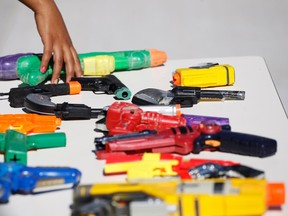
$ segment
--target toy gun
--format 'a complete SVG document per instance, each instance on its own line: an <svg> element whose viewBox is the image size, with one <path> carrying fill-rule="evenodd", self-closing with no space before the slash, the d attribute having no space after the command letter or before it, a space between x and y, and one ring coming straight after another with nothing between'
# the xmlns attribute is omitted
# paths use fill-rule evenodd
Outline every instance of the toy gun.
<svg viewBox="0 0 288 216"><path fill-rule="evenodd" d="M225 216L238 215L236 216L258 215L262 215L271 207L281 207L285 202L285 183L269 182L263 179L245 178L242 179L234 178L232 179L216 179L194 180L179 181L175 180L150 181L146 181L127 183L120 182L110 183L98 183L78 186L74 191L73 198L73 203L71 207L73 216L88 215L118 216L123 212L127 215L134 216L139 215L139 212L145 212L145 215L157 215L170 216L174 215L181 216L213 216L218 215Z"/></svg>
<svg viewBox="0 0 288 216"><path fill-rule="evenodd" d="M126 155L114 157L113 155L107 155L106 162L104 169L104 174L106 175L127 173L127 180L129 181L139 179L149 179L156 177L170 176L175 177L179 176L182 179L188 179L226 178L264 178L264 172L259 170L230 161L203 159L184 159L180 156L176 156L172 154L149 153L145 153L142 155Z"/></svg>
<svg viewBox="0 0 288 216"><path fill-rule="evenodd" d="M196 104L201 100L213 101L218 100L244 100L245 96L245 92L243 91L216 90L203 90L199 87L189 87L175 86L172 90L166 91L158 89L152 88L143 89L135 94L132 98L132 103L139 105L164 105L179 104L183 107L191 107Z"/></svg>
<svg viewBox="0 0 288 216"><path fill-rule="evenodd" d="M98 52L84 53L78 55L84 76L104 76L116 71L133 70L162 65L167 59L166 53L155 49L151 49L149 50L135 50L129 51L107 52ZM33 86L41 83L47 80L53 74L53 60L52 58L44 75L40 70L42 54L26 53L28 54L20 54L5 56L0 58L0 79L12 79L19 78L22 82ZM64 68L62 69L61 74L65 74Z"/></svg>
<svg viewBox="0 0 288 216"><path fill-rule="evenodd" d="M79 94L81 91L81 86L79 82L74 81L74 82L65 83L57 84L40 84L36 86L31 86L12 88L10 89L9 93L1 93L0 96L3 96L8 95L8 101L10 102L10 106L15 108L24 107L24 100L29 94L36 93L44 95L53 96L70 95L75 94Z"/></svg>
<svg viewBox="0 0 288 216"><path fill-rule="evenodd" d="M19 163L13 162L7 163L0 163L0 203L7 203L11 194L36 194L45 192L49 192L71 188L75 188L79 184L81 176L81 172L75 168L63 167L29 167Z"/></svg>
<svg viewBox="0 0 288 216"><path fill-rule="evenodd" d="M152 130L119 135L99 137L95 138L96 154L97 158L104 159L108 154L117 155L121 155L138 154L146 152L161 153L177 153L182 155L186 155L190 153L198 154L202 151L216 151L259 157L267 157L275 154L277 150L277 144L276 140L260 136L223 130L221 126L212 121L208 121L193 127L187 126L181 126L159 131Z"/></svg>
<svg viewBox="0 0 288 216"><path fill-rule="evenodd" d="M70 80L75 81L76 81L80 83L82 88L82 91L92 91L96 93L100 93L103 92L109 95L114 94L116 99L121 99L126 100L130 99L131 95L130 91L118 78L113 75L106 75L108 76L98 77L74 77Z"/></svg>
<svg viewBox="0 0 288 216"><path fill-rule="evenodd" d="M4 114L0 115L0 132L4 132L9 129L15 130L19 132L28 134L29 133L39 133L54 132L61 124L61 119L54 116L47 116L35 114Z"/></svg>
<svg viewBox="0 0 288 216"><path fill-rule="evenodd" d="M200 65L187 68L180 68L175 71L172 76L172 83L176 86L189 86L205 88L206 87L213 87L229 85L233 85L235 81L235 72L234 68L230 65L226 64L210 63L206 63Z"/></svg>
<svg viewBox="0 0 288 216"><path fill-rule="evenodd" d="M110 106L108 108L105 117L101 119L96 122L96 130L99 130L103 132L107 132L111 135L127 133L135 132L145 130L162 130L167 129L172 127L183 126L197 124L204 120L214 120L227 129L230 129L229 120L228 118L202 116L190 115L164 115L158 112L152 111L143 111L142 108L147 110L147 107L143 106L137 106L137 105L125 102L115 102ZM155 106L150 109L156 110ZM158 106L160 110L162 106Z"/></svg>
<svg viewBox="0 0 288 216"><path fill-rule="evenodd" d="M66 147L66 138L65 133L50 133L31 135L28 136L22 133L12 130L7 130L6 133L0 133L0 152L4 153L4 161L7 162L13 161L23 163L21 164L27 165L27 152L30 150L34 150L47 148L62 147Z"/></svg>

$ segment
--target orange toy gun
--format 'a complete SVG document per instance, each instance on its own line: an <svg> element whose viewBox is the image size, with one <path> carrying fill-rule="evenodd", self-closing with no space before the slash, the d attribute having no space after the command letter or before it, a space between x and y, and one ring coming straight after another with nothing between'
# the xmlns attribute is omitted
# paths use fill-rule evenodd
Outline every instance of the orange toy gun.
<svg viewBox="0 0 288 216"><path fill-rule="evenodd" d="M54 116L47 116L35 114L2 114L4 115L0 115L0 132L4 132L9 129L15 130L19 132L28 134L29 133L37 133L54 132L61 124L61 119Z"/></svg>

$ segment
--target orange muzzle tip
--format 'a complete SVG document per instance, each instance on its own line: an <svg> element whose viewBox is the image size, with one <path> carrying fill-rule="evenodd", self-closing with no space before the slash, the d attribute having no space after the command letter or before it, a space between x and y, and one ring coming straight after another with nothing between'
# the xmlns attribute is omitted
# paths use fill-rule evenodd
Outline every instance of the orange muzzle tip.
<svg viewBox="0 0 288 216"><path fill-rule="evenodd" d="M173 81L172 79L174 85L178 86L181 85L181 77L179 73L175 72L172 77Z"/></svg>
<svg viewBox="0 0 288 216"><path fill-rule="evenodd" d="M164 64L167 60L167 56L166 52L154 49L150 49L149 52L150 50L150 57L151 59L150 66L153 67L159 66Z"/></svg>
<svg viewBox="0 0 288 216"><path fill-rule="evenodd" d="M267 186L267 206L270 207L275 207L283 205L285 202L285 187L284 183L269 183Z"/></svg>
<svg viewBox="0 0 288 216"><path fill-rule="evenodd" d="M77 81L70 81L69 83L70 91L70 95L77 94L79 94L80 93L82 88L80 83Z"/></svg>

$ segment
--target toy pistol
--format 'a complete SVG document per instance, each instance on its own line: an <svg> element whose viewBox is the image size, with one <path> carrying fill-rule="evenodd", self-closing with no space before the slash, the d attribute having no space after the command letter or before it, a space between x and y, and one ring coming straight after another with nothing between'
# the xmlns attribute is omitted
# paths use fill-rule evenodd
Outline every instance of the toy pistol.
<svg viewBox="0 0 288 216"><path fill-rule="evenodd" d="M271 207L281 207L285 202L285 187L284 183L270 182L264 179L244 178L242 179L235 178L231 179L220 179L188 180L182 181L172 180L131 182L131 183L116 182L112 183L98 183L86 185L79 185L74 191L73 197L72 212L72 216L89 215L118 216L120 212L125 212L125 215L136 216L143 212L147 215L180 216L213 216L218 215L225 216L238 215L236 216L262 215Z"/></svg>
<svg viewBox="0 0 288 216"><path fill-rule="evenodd" d="M185 159L181 156L176 156L172 154L149 153L145 153L142 155L124 155L115 157L114 155L107 155L106 162L104 169L104 174L106 175L127 173L127 180L129 181L139 179L150 179L154 177L162 177L166 176L173 177L179 177L183 179L224 178L264 178L264 172L241 164L230 161L205 159Z"/></svg>
<svg viewBox="0 0 288 216"><path fill-rule="evenodd" d="M179 104L183 107L191 107L201 101L205 100L209 101L222 100L244 100L245 96L245 91L217 90L203 90L199 87L176 86L172 90L166 91L160 89L150 88L144 89L136 93L132 98L132 103L139 105L164 105Z"/></svg>
<svg viewBox="0 0 288 216"><path fill-rule="evenodd" d="M277 150L277 144L276 140L260 136L235 132L227 130L222 130L222 127L213 121L208 121L193 127L187 126L181 126L159 131L152 130L133 133L99 137L95 138L96 155L98 159L103 159L110 154L119 155L140 154L145 152L164 153L177 153L182 155L186 155L191 153L198 154L202 151L217 151L257 157L267 157L275 154Z"/></svg>
<svg viewBox="0 0 288 216"><path fill-rule="evenodd" d="M134 104L126 102L115 102L110 106L108 107L104 117L96 122L96 129L105 133L106 131L110 135L120 134L140 131L145 130L162 130L167 129L172 127L183 126L197 124L204 120L214 120L218 122L222 126L229 130L230 128L229 119L225 118L208 116L200 116L183 114L179 115L164 115L160 113L155 111L150 111L144 106L138 106ZM150 107L153 110L157 109L154 107ZM147 111L143 111L144 108Z"/></svg>
<svg viewBox="0 0 288 216"><path fill-rule="evenodd" d="M47 116L35 114L4 114L0 115L0 132L4 132L9 129L15 130L19 132L28 134L29 133L37 133L54 132L61 124L61 119L54 116Z"/></svg>
<svg viewBox="0 0 288 216"><path fill-rule="evenodd" d="M0 133L0 152L5 153L4 160L6 162L14 161L27 165L27 152L30 150L34 150L47 148L62 147L66 147L66 138L65 133L50 133L31 135L28 136L22 133L12 130L7 130L6 133Z"/></svg>
<svg viewBox="0 0 288 216"><path fill-rule="evenodd" d="M0 96L3 96L8 95L8 101L10 102L10 106L15 108L24 107L24 99L25 99L27 95L34 93L51 96L71 95L75 94L79 94L81 91L81 86L79 82L73 81L73 82L57 84L40 84L36 86L29 86L13 88L10 89L9 93L1 93Z"/></svg>
<svg viewBox="0 0 288 216"><path fill-rule="evenodd" d="M75 168L63 167L29 167L19 163L13 162L7 163L0 163L0 203L7 203L11 194L36 194L61 190L65 189L74 188L79 184L81 176L81 172Z"/></svg>
<svg viewBox="0 0 288 216"><path fill-rule="evenodd" d="M234 68L230 65L226 64L210 63L205 63L207 64L202 64L198 66L195 66L187 68L179 68L173 73L172 78L173 78L172 83L176 86L189 86L205 88L206 87L213 87L229 85L233 85L235 81L235 72Z"/></svg>
<svg viewBox="0 0 288 216"><path fill-rule="evenodd" d="M163 51L152 49L148 50L134 50L128 51L106 52L98 52L84 53L78 55L84 76L104 76L116 71L123 71L140 69L150 67L161 66L167 59L166 53ZM0 79L15 79L19 78L23 83L34 86L46 81L52 75L54 62L52 57L45 73L40 72L40 67L42 54L28 53L19 54L0 57ZM63 68L60 74L65 75L65 69Z"/></svg>
<svg viewBox="0 0 288 216"><path fill-rule="evenodd" d="M108 76L98 77L74 77L70 80L75 81L76 81L80 83L82 88L82 91L92 91L96 93L100 93L103 92L109 95L114 94L116 99L128 100L131 96L131 92L130 91L116 76L112 75L106 75Z"/></svg>

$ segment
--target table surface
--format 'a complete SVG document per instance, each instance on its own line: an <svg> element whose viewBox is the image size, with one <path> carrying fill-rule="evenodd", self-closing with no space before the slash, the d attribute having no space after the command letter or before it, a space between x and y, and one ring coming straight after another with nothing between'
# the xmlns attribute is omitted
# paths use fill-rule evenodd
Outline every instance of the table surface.
<svg viewBox="0 0 288 216"><path fill-rule="evenodd" d="M276 155L266 158L258 158L218 152L202 152L198 155L190 155L186 157L232 160L264 171L268 181L283 182L288 186L288 178L287 171L283 167L287 160L288 144L288 121L272 81L269 71L263 58L255 56L246 56L244 57L234 57L199 59L169 60L164 66L139 70L113 73L131 90L132 95L145 88L157 88L170 91L172 74L177 68L188 67L207 62L217 62L221 64L230 64L235 68L236 80L233 86L218 87L213 89L241 90L246 92L245 100L239 101L201 102L191 108L183 108L181 113L210 116L228 117L233 131L253 134L277 139L278 147ZM96 119L91 120L63 121L58 132L65 132L67 137L67 146L63 148L45 149L34 151L28 153L28 166L68 166L78 168L82 173L81 184L87 184L101 182L125 181L125 175L111 176L103 176L104 161L97 160L92 151L94 147L94 138L103 135L94 131ZM48 215L70 215L69 205L72 204L72 190L66 190L57 192L34 195L12 195L8 204L0 205L0 215L10 216L25 215ZM59 104L64 102L85 104L94 108L100 108L109 105L115 101L112 95L96 95L91 92L82 92L78 95L53 97L52 101ZM0 100L2 114L24 113L21 108L11 108L7 100ZM21 81L0 81L0 92L7 92L11 87L16 87ZM282 210L269 211L264 215L287 215L287 205L283 205Z"/></svg>

